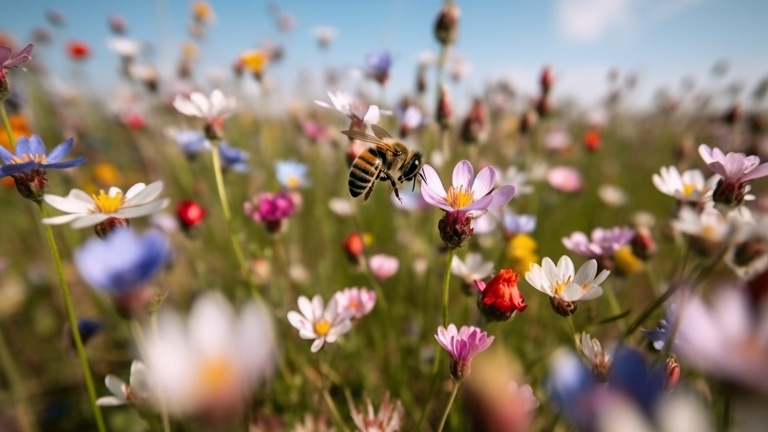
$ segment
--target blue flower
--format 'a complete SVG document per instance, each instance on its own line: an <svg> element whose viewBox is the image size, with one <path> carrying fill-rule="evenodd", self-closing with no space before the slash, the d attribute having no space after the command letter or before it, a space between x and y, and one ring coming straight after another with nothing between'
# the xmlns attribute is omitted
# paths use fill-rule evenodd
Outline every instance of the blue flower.
<svg viewBox="0 0 768 432"><path fill-rule="evenodd" d="M165 236L159 232L152 230L140 237L132 229L117 229L104 239L93 238L89 240L74 253L74 261L78 270L83 278L90 286L115 298L122 298L130 296L136 290L142 289L161 269L167 261L170 255L170 250Z"/></svg>
<svg viewBox="0 0 768 432"><path fill-rule="evenodd" d="M298 189L308 186L310 183L308 179L308 169L307 165L294 161L276 161L276 176L279 183L284 187L288 189Z"/></svg>
<svg viewBox="0 0 768 432"><path fill-rule="evenodd" d="M249 153L238 148L230 146L225 142L221 142L219 145L219 151L222 161L222 168L225 172L231 170L237 172L243 173L250 170L248 163L250 157Z"/></svg>
<svg viewBox="0 0 768 432"><path fill-rule="evenodd" d="M535 215L526 215L524 214L520 215L510 212L505 212L503 219L504 230L507 235L528 234L535 230L537 219Z"/></svg>
<svg viewBox="0 0 768 432"><path fill-rule="evenodd" d="M384 74L388 73L391 66L392 61L390 53L387 51L382 51L380 52L369 53L366 58L366 63L368 68L370 72L376 75Z"/></svg>
<svg viewBox="0 0 768 432"><path fill-rule="evenodd" d="M60 162L69 152L73 144L73 139L71 138L55 147L50 153L46 154L45 145L38 135L33 135L31 138L21 137L17 140L16 151L15 155L0 145L0 159L2 159L4 165L0 167L0 178L20 173L29 173L34 170L41 169L62 169L76 166L84 163L86 158L82 157L64 162Z"/></svg>
<svg viewBox="0 0 768 432"><path fill-rule="evenodd" d="M174 138L179 145L186 156L191 158L196 156L205 151L210 150L210 143L206 138L204 134L198 131L192 130L180 130L174 133Z"/></svg>
<svg viewBox="0 0 768 432"><path fill-rule="evenodd" d="M651 342L654 348L659 351L663 350L666 343L667 343L669 336L668 330L669 326L666 320L662 319L655 330L642 330L643 335Z"/></svg>

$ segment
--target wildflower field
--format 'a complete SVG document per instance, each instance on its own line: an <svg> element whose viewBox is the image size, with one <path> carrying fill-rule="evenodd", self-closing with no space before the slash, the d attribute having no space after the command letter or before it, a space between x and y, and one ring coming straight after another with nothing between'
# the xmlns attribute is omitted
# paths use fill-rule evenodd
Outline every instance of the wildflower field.
<svg viewBox="0 0 768 432"><path fill-rule="evenodd" d="M124 18L116 14L101 23L112 33L104 48L121 60L117 71L88 67L96 41L77 40L65 10L50 10L32 35L0 33L0 205L4 210L0 227L0 431L574 431L761 431L768 420L768 184L767 79L739 89L729 85L727 63L715 63L706 86L659 92L650 107L632 108L638 77L610 70L598 107L558 95L558 65L541 65L540 74L526 77L538 90L527 95L505 79L488 80L477 92L461 84L467 67L456 60L456 46L463 35L462 14L473 6L448 0L422 19L436 51L411 60L383 50L360 53L358 65L317 64L318 89L276 87L290 42L296 21L306 19L272 4L266 8L278 38L245 49L212 80L198 71L210 35L228 23L216 21L214 5L197 1L170 19L185 22L189 34L170 72L159 70ZM393 62L413 62L413 88L403 95L387 92ZM356 37L319 25L312 33L320 53L332 52L337 37ZM106 74L115 84L107 94L89 88ZM53 51L68 55L67 68L49 67Z"/></svg>

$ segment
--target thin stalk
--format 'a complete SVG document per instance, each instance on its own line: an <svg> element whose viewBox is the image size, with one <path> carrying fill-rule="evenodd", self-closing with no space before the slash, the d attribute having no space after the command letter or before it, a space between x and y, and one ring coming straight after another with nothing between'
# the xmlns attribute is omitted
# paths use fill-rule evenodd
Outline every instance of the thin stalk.
<svg viewBox="0 0 768 432"><path fill-rule="evenodd" d="M99 432L106 432L105 424L99 407L96 403L97 397L92 375L80 333L78 328L72 299L69 287L64 276L63 267L59 252L51 226L47 224L43 224L43 226L56 268L60 289L64 302L69 325L83 373L92 408ZM47 217L48 213L42 201L37 201L42 217Z"/></svg>
<svg viewBox="0 0 768 432"><path fill-rule="evenodd" d="M646 319L669 299L684 284L680 283L675 283L663 294L645 308L641 313L629 326L624 333L621 342L622 342L639 328Z"/></svg>
<svg viewBox="0 0 768 432"><path fill-rule="evenodd" d="M12 356L1 327L0 330L0 365L9 384L12 397L16 406L16 412L18 419L18 423L22 431L27 431L32 432L37 431L37 427L35 423L31 408L28 406L28 402L21 375Z"/></svg>
<svg viewBox="0 0 768 432"><path fill-rule="evenodd" d="M460 382L456 381L451 395L444 412L439 426L436 432L442 432L453 403L458 392L460 386Z"/></svg>
<svg viewBox="0 0 768 432"><path fill-rule="evenodd" d="M14 153L16 149L16 143L14 138L13 133L9 119L7 115L6 109L4 105L4 102L0 101L0 115L2 118L3 124L11 146Z"/></svg>
<svg viewBox="0 0 768 432"><path fill-rule="evenodd" d="M323 390L323 396L328 406L335 423L340 430L344 432L349 432L349 430L346 426L335 404L328 391L325 387Z"/></svg>
<svg viewBox="0 0 768 432"><path fill-rule="evenodd" d="M451 265L455 252L453 248L450 248L448 254L446 268L444 276L443 284L442 301L442 323L443 327L448 327L449 306L448 308L449 296L449 292L451 269Z"/></svg>
<svg viewBox="0 0 768 432"><path fill-rule="evenodd" d="M569 325L570 331L572 335L571 339L572 341L575 345L577 350L579 350L578 340L579 340L576 330L574 325L572 316L568 316L567 319Z"/></svg>
<svg viewBox="0 0 768 432"><path fill-rule="evenodd" d="M610 307L613 314L616 316L621 315L622 311L616 295L614 286L608 286L610 287L605 287L604 291ZM626 329L626 323L625 316L618 321L620 328L622 331Z"/></svg>

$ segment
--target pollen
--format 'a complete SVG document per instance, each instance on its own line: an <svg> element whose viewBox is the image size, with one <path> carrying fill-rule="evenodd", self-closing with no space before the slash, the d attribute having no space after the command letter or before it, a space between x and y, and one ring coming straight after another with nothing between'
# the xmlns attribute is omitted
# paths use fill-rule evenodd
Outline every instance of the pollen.
<svg viewBox="0 0 768 432"><path fill-rule="evenodd" d="M290 176L287 180L286 182L289 188L293 189L297 188L301 185L301 181L299 177L297 176Z"/></svg>
<svg viewBox="0 0 768 432"><path fill-rule="evenodd" d="M327 335L331 328L331 323L326 320L323 319L315 323L313 327L316 334L321 337Z"/></svg>
<svg viewBox="0 0 768 432"><path fill-rule="evenodd" d="M201 364L198 370L197 377L197 381L200 389L205 392L216 392L227 388L233 385L237 382L235 375L235 371L232 363L228 358L218 357L206 361Z"/></svg>
<svg viewBox="0 0 768 432"><path fill-rule="evenodd" d="M118 192L114 195L108 195L102 188L98 196L94 194L91 195L97 207L101 213L113 213L120 209L123 203L123 192Z"/></svg>
<svg viewBox="0 0 768 432"><path fill-rule="evenodd" d="M554 294L556 295L560 295L565 287L566 286L571 283L572 278L570 275L567 280L563 282L556 284L553 290Z"/></svg>
<svg viewBox="0 0 768 432"><path fill-rule="evenodd" d="M12 163L25 163L31 161L38 163L44 164L46 161L46 154L23 154L21 159L17 156L13 157Z"/></svg>
<svg viewBox="0 0 768 432"><path fill-rule="evenodd" d="M683 193L685 196L689 196L694 192L695 188L693 185L689 184L683 184Z"/></svg>
<svg viewBox="0 0 768 432"><path fill-rule="evenodd" d="M446 193L446 201L448 205L455 209L460 209L465 207L472 203L474 199L472 192L468 190L461 186L457 188L450 186Z"/></svg>

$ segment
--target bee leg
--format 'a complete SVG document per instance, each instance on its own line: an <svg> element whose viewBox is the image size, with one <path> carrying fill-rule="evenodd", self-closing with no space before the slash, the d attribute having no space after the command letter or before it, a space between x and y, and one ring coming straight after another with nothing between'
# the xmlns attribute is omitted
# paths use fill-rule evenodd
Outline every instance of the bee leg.
<svg viewBox="0 0 768 432"><path fill-rule="evenodd" d="M383 180L381 181L387 180L390 182L395 194L397 199L402 203L402 200L399 194L399 191L397 187L397 183L392 175L388 172L383 171L380 175L379 180Z"/></svg>

